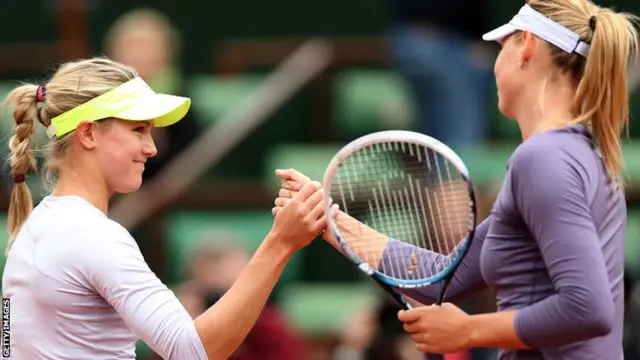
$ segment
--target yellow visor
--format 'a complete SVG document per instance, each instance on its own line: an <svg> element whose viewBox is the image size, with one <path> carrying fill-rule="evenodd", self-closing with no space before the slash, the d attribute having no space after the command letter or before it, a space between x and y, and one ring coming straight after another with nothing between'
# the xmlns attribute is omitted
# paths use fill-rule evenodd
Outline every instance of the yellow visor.
<svg viewBox="0 0 640 360"><path fill-rule="evenodd" d="M55 136L60 137L75 130L78 124L84 121L94 121L111 118L134 121L151 121L155 127L163 127L171 125L182 119L189 110L191 102L190 98L155 93L141 78L137 77L52 119L51 124L47 129L47 134L51 139Z"/></svg>

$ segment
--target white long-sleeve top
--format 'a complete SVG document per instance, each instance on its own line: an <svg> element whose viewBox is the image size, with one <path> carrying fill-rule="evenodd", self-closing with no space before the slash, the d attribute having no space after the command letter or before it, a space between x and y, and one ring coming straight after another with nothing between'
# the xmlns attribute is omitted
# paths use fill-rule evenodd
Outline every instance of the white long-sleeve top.
<svg viewBox="0 0 640 360"><path fill-rule="evenodd" d="M135 359L135 341L141 339L165 359L206 360L207 356L192 319L171 290L166 287L148 267L135 241L125 229L79 196L48 196L41 201L31 214L18 235L8 255L3 276L3 296L10 299L10 331L11 359L20 360Z"/></svg>

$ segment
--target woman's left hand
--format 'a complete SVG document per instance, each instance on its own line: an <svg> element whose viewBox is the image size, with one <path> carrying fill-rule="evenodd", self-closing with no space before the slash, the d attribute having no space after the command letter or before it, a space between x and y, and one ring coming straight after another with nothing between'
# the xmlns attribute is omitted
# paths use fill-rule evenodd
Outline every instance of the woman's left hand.
<svg viewBox="0 0 640 360"><path fill-rule="evenodd" d="M470 323L470 316L458 307L450 303L443 303L445 304L419 307L406 311L401 311L398 317L404 324L404 328L410 335L418 350L423 353L446 354L455 353L469 348Z"/></svg>

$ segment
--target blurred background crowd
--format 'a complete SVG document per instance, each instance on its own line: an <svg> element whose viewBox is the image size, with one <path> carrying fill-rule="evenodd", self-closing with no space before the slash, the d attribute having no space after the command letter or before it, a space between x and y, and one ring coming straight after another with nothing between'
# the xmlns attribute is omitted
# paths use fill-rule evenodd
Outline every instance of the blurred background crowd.
<svg viewBox="0 0 640 360"><path fill-rule="evenodd" d="M498 114L492 68L499 46L481 42L481 35L511 18L523 4L523 0L364 0L305 2L286 0L275 2L246 1L92 0L30 0L5 2L0 13L0 91L2 97L21 80L42 82L59 62L102 54L134 67L155 91L191 96L193 103L189 117L171 128L153 130L159 155L147 163L146 180L164 176L160 170L206 131L237 131L242 125L229 116L243 106L280 63L305 42L318 36L332 50L328 64L270 114L261 115L257 126L247 129L224 149L216 148L218 160L181 193L130 226L153 271L174 290L193 317L217 301L231 284L271 226L271 209L279 185L274 169L294 167L319 180L332 155L347 142L369 132L387 129L410 129L434 136L457 150L468 165L479 192L480 218L487 216L504 172L506 160L520 139L516 124ZM419 356L396 319L397 307L330 246L319 239L294 257L253 331L231 360L418 360ZM640 276L640 144L640 121L632 119L629 139L623 145L630 187L628 192L626 360L640 359L640 290L633 289ZM493 311L495 297L489 292L463 306L469 312ZM450 360L481 360L494 358L492 349L480 349L467 353L449 355ZM640 2L633 0L609 0L596 3L640 14ZM10 184L5 170L0 195L0 224L4 227ZM640 73L629 73L633 115L640 110L640 93L635 91ZM3 160L12 123L6 110L0 126ZM159 358L141 342L137 358L144 360ZM45 195L35 174L28 179L35 196Z"/></svg>

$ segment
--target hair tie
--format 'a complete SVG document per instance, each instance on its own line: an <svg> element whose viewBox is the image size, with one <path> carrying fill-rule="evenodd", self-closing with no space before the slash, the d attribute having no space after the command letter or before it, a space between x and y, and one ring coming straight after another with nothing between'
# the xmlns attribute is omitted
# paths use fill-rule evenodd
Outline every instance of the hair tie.
<svg viewBox="0 0 640 360"><path fill-rule="evenodd" d="M26 179L25 174L21 173L17 173L19 174L14 174L13 177L14 184L17 184L25 182Z"/></svg>
<svg viewBox="0 0 640 360"><path fill-rule="evenodd" d="M594 15L590 17L589 21L589 25L592 31L595 31L596 27L596 21L597 19L595 15Z"/></svg>
<svg viewBox="0 0 640 360"><path fill-rule="evenodd" d="M36 100L39 104L40 103L44 102L45 89L45 86L46 85L42 84L38 86L36 93Z"/></svg>
<svg viewBox="0 0 640 360"><path fill-rule="evenodd" d="M41 111L44 106L45 86L44 82L38 86L36 93L36 116L38 121L44 125L46 124L42 121L41 115Z"/></svg>

